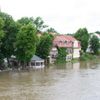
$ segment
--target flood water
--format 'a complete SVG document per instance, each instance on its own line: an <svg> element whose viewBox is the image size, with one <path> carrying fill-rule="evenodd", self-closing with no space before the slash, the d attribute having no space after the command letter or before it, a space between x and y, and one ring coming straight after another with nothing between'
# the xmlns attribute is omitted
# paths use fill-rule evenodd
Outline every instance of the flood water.
<svg viewBox="0 0 100 100"><path fill-rule="evenodd" d="M100 62L98 61L94 61L90 62L79 62L72 64L73 63L69 63L62 65L53 65L48 68L42 70L26 72L1 72L0 75L0 100L100 100Z"/></svg>

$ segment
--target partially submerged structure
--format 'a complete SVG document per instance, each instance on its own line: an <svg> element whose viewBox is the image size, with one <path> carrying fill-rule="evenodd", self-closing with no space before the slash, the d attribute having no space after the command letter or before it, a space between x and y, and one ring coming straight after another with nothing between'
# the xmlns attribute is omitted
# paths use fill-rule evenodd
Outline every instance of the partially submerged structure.
<svg viewBox="0 0 100 100"><path fill-rule="evenodd" d="M28 62L26 66L27 66L27 68L37 69L42 68L46 67L45 66L44 63L44 59L41 58L35 55L33 55L33 56L30 61L31 62ZM14 68L18 68L20 65L18 61L15 56L12 56L10 59L10 65L16 67Z"/></svg>
<svg viewBox="0 0 100 100"><path fill-rule="evenodd" d="M36 69L40 68L44 68L45 67L44 63L44 59L41 58L35 55L31 58L31 60L29 66L34 69L35 68Z"/></svg>
<svg viewBox="0 0 100 100"><path fill-rule="evenodd" d="M79 58L80 56L80 51L81 49L80 42L73 37L74 36L64 35L59 35L55 36L55 37L53 41L53 46L50 53L50 62L53 63L56 59L58 53L57 48L58 47L59 48L63 48L61 47L66 48L66 61L70 61L72 59Z"/></svg>

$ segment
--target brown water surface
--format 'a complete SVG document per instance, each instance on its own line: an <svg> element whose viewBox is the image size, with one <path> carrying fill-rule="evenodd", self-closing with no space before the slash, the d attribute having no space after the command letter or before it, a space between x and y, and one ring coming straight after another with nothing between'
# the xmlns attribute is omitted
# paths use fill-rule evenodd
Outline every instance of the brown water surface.
<svg viewBox="0 0 100 100"><path fill-rule="evenodd" d="M0 75L0 100L100 100L100 62L94 61L90 62L79 62L72 64L73 63L69 63L62 65L53 65L48 68L42 70L26 72L1 72Z"/></svg>

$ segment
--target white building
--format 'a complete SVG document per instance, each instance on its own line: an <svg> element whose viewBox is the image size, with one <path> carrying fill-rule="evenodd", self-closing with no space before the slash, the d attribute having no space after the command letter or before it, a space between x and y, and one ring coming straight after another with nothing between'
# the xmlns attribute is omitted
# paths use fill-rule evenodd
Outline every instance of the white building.
<svg viewBox="0 0 100 100"><path fill-rule="evenodd" d="M55 36L55 37L53 41L53 46L51 50L50 55L51 59L50 60L52 64L56 59L58 52L56 47L60 47L58 48L62 47L66 48L66 53L68 53L66 57L66 61L71 60L73 57L73 59L81 57L80 56L80 51L81 49L80 42L73 37L68 35L59 35Z"/></svg>
<svg viewBox="0 0 100 100"><path fill-rule="evenodd" d="M31 58L30 65L30 67L34 69L44 68L45 67L44 63L44 59L41 58L35 55Z"/></svg>

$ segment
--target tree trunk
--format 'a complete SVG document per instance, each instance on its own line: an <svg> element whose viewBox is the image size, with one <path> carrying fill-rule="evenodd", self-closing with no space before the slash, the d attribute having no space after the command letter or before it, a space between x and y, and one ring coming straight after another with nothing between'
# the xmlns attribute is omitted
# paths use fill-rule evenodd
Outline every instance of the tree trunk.
<svg viewBox="0 0 100 100"><path fill-rule="evenodd" d="M10 62L8 57L7 60L8 67L10 67Z"/></svg>

